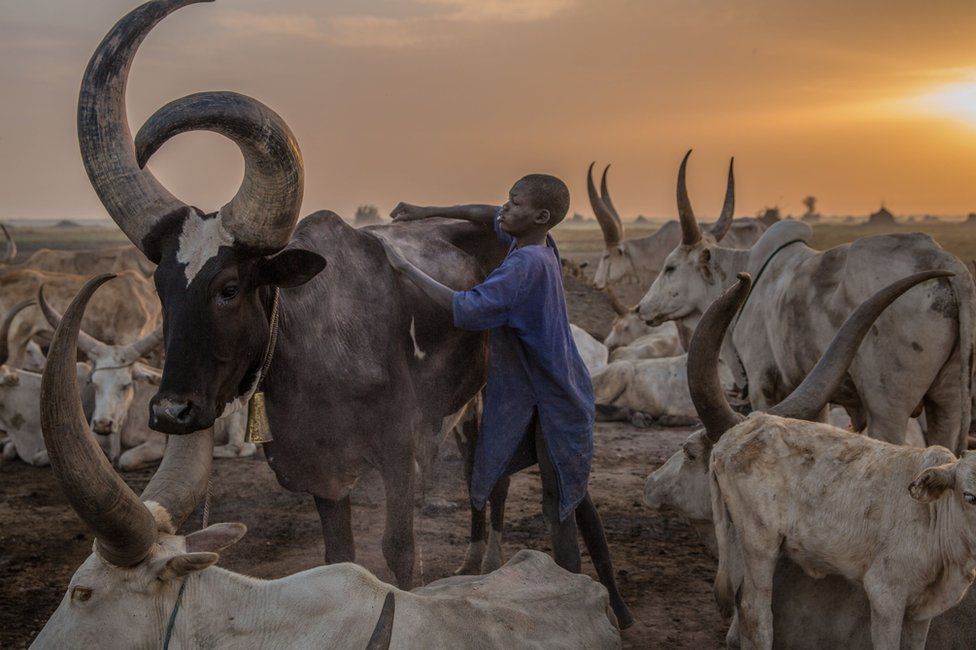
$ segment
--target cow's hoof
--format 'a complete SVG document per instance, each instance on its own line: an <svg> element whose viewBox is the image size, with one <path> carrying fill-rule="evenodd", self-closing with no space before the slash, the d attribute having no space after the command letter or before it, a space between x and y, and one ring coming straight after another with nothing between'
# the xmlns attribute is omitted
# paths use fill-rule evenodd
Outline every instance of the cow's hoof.
<svg viewBox="0 0 976 650"><path fill-rule="evenodd" d="M636 427L641 428L648 428L653 426L655 421L653 417L648 414L641 412L635 412L631 416L631 424Z"/></svg>
<svg viewBox="0 0 976 650"><path fill-rule="evenodd" d="M17 456L16 447L12 441L7 441L3 444L2 451L2 460L7 461L14 460Z"/></svg>
<svg viewBox="0 0 976 650"><path fill-rule="evenodd" d="M486 542L482 541L478 541L469 543L464 562L461 566L454 571L454 575L479 575L485 551Z"/></svg>
<svg viewBox="0 0 976 650"><path fill-rule="evenodd" d="M485 554L480 567L482 574L487 574L500 568L504 563L504 556L502 548L502 534L497 532L492 528L489 533L489 537Z"/></svg>

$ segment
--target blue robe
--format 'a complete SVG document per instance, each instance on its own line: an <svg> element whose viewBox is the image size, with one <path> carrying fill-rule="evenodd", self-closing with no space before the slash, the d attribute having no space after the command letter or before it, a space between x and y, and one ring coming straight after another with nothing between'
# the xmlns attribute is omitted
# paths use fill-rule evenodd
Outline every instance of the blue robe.
<svg viewBox="0 0 976 650"><path fill-rule="evenodd" d="M586 494L593 449L594 395L591 378L579 354L569 326L558 251L552 238L547 236L547 246L515 247L514 239L500 229L497 215L493 226L500 240L511 245L507 258L479 286L455 294L453 302L453 325L464 330L490 330L487 386L482 424L476 449L470 495L475 508L483 508L497 480L537 462L532 425L536 413L556 473L559 491L560 520L570 515Z"/></svg>

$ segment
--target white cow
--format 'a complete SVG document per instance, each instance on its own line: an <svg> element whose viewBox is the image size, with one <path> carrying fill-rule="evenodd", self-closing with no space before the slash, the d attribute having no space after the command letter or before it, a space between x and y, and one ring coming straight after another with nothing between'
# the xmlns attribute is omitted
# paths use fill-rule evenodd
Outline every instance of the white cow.
<svg viewBox="0 0 976 650"><path fill-rule="evenodd" d="M570 326L576 346L588 371L592 374L607 365L608 351L606 346L580 327L572 324Z"/></svg>
<svg viewBox="0 0 976 650"><path fill-rule="evenodd" d="M534 647L619 648L620 637L605 588L588 577L561 569L545 554L523 550L501 569L488 575L448 578L409 593L383 583L362 567L349 563L322 566L277 580L259 580L214 567L220 551L237 541L245 532L243 524L217 524L186 536L174 534L200 498L210 473L212 439L207 431L171 437L164 460L139 499L111 468L80 413L74 369L74 351L84 306L104 276L88 283L68 308L53 341L42 387L43 429L54 472L73 508L96 535L93 553L74 574L63 599L34 642L33 648L105 648L160 647L167 635L167 622L172 620L169 641L176 647L308 647L379 648L446 647ZM392 594L396 605L392 620L380 614Z"/></svg>
<svg viewBox="0 0 976 650"><path fill-rule="evenodd" d="M162 458L167 436L148 428L149 402L157 390L163 372L140 361L144 357L155 351L162 341L162 326L132 343L124 345L110 345L81 330L78 339L78 344L91 363L90 381L94 392L94 403L90 426L113 462L122 470L131 471L154 464ZM235 403L214 424L215 441L220 444L213 450L216 458L250 457L257 451L254 444L244 442L246 415L243 405ZM38 292L38 300L43 314L52 328L57 327L62 316L45 300L43 285Z"/></svg>
<svg viewBox="0 0 976 650"><path fill-rule="evenodd" d="M923 647L930 620L961 600L976 574L976 556L962 540L971 534L963 494L930 507L911 501L907 488L911 482L915 499L932 501L946 490L949 473L964 482L955 484L960 492L976 488L976 459L945 463L953 455L944 448L919 449L893 445L807 420L819 414L843 378L861 342L882 310L917 283L947 275L943 270L916 274L886 287L861 305L840 329L816 367L784 401L745 420L731 409L718 382L718 350L732 319L747 296L751 282L746 273L705 312L691 342L689 357L692 396L712 447L710 463L710 493L719 563L715 586L717 600L729 614L736 605L741 638L747 647L771 648L775 639L772 603L777 565L785 556L813 577L838 575L863 585L871 608L872 640L877 648L896 648L904 631L905 647Z"/></svg>
<svg viewBox="0 0 976 650"><path fill-rule="evenodd" d="M623 223L612 202L607 187L607 173L609 166L604 170L601 182L601 193L597 194L592 178L593 162L588 170L588 192L590 203L604 236L605 247L594 276L594 286L600 290L625 281L634 282L643 287L648 286L659 274L669 253L681 239L681 229L676 221L669 221L651 235L641 238L624 240ZM708 235L713 242L723 241L723 245L733 248L749 248L761 236L766 226L760 221L750 218L733 219L734 206L733 171L730 163L728 188L721 215L716 223L710 226Z"/></svg>
<svg viewBox="0 0 976 650"><path fill-rule="evenodd" d="M752 292L737 318L722 356L747 391L751 405L759 410L780 401L795 388L825 350L841 321L861 302L885 285L890 279L928 269L943 269L953 276L923 285L903 297L880 317L877 336L868 338L830 401L846 407L859 429L868 428L872 436L892 442L903 442L907 420L924 404L927 425L926 442L964 449L971 417L976 288L961 262L926 235L915 233L868 237L820 252L807 246L812 232L807 224L786 220L771 226L748 252L715 245L700 229L688 198L685 183L686 155L678 175L679 210L684 239L669 255L664 268L638 306L641 317L655 325L672 319L691 329L705 308L732 283L737 272L747 271L757 278Z"/></svg>
<svg viewBox="0 0 976 650"><path fill-rule="evenodd" d="M641 358L659 358L681 355L684 351L677 327L672 321L656 326L650 326L642 320L635 309L629 309L623 305L611 289L606 289L616 316L604 343L611 353L611 359L624 358L635 360ZM628 352L621 352L624 347L629 348Z"/></svg>
<svg viewBox="0 0 976 650"><path fill-rule="evenodd" d="M649 426L653 421L662 426L685 426L698 423L698 418L688 389L687 355L660 359L643 359L635 361L619 360L610 363L592 376L596 403L604 407L611 407L638 426ZM731 373L724 371L723 384L730 390L735 387ZM604 408L603 413L614 413L610 408Z"/></svg>

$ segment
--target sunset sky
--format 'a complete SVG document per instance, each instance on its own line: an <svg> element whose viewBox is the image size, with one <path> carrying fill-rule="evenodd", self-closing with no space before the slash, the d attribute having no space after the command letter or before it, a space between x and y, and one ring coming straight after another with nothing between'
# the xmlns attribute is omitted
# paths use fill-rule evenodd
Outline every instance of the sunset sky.
<svg viewBox="0 0 976 650"><path fill-rule="evenodd" d="M798 215L804 195L814 194L824 214L867 214L884 202L895 214L963 214L976 210L976 6L972 0L903 1L681 0L221 0L180 9L155 29L137 55L128 90L129 115L134 132L155 109L182 95L205 90L235 90L262 100L281 114L299 139L307 167L303 213L330 208L350 218L357 205L372 203L386 214L398 200L427 204L503 201L511 182L527 172L552 172L569 182L574 209L588 214L584 176L589 161L612 162L613 199L624 217L674 215L674 180L681 155L693 146L688 182L699 215L715 215L721 204L727 159L736 156L739 215L749 215L769 204ZM3 0L0 17L0 219L94 217L105 215L83 171L75 131L77 89L90 53L114 22L137 3L123 0ZM149 163L159 178L181 198L206 210L216 209L234 193L243 168L235 147L214 134L188 134L173 140Z"/></svg>

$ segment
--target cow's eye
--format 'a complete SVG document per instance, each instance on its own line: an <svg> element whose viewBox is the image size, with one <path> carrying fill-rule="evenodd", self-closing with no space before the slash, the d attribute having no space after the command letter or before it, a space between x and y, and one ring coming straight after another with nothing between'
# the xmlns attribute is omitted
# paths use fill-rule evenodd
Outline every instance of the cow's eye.
<svg viewBox="0 0 976 650"><path fill-rule="evenodd" d="M976 505L976 495L973 494L968 492L964 492L964 498L966 502L972 505Z"/></svg>
<svg viewBox="0 0 976 650"><path fill-rule="evenodd" d="M233 282L227 284L220 290L219 295L220 299L225 302L230 301L238 295L239 291L239 285Z"/></svg>
<svg viewBox="0 0 976 650"><path fill-rule="evenodd" d="M76 586L72 589L71 596L72 600L81 602L88 601L91 597L93 592L92 589L80 586Z"/></svg>
<svg viewBox="0 0 976 650"><path fill-rule="evenodd" d="M665 267L664 272L666 274L670 274L674 272L676 267L672 265L668 265L670 266Z"/></svg>
<svg viewBox="0 0 976 650"><path fill-rule="evenodd" d="M695 454L688 448L683 446L683 450L685 457L686 455L686 459L690 461L694 461L696 458Z"/></svg>

